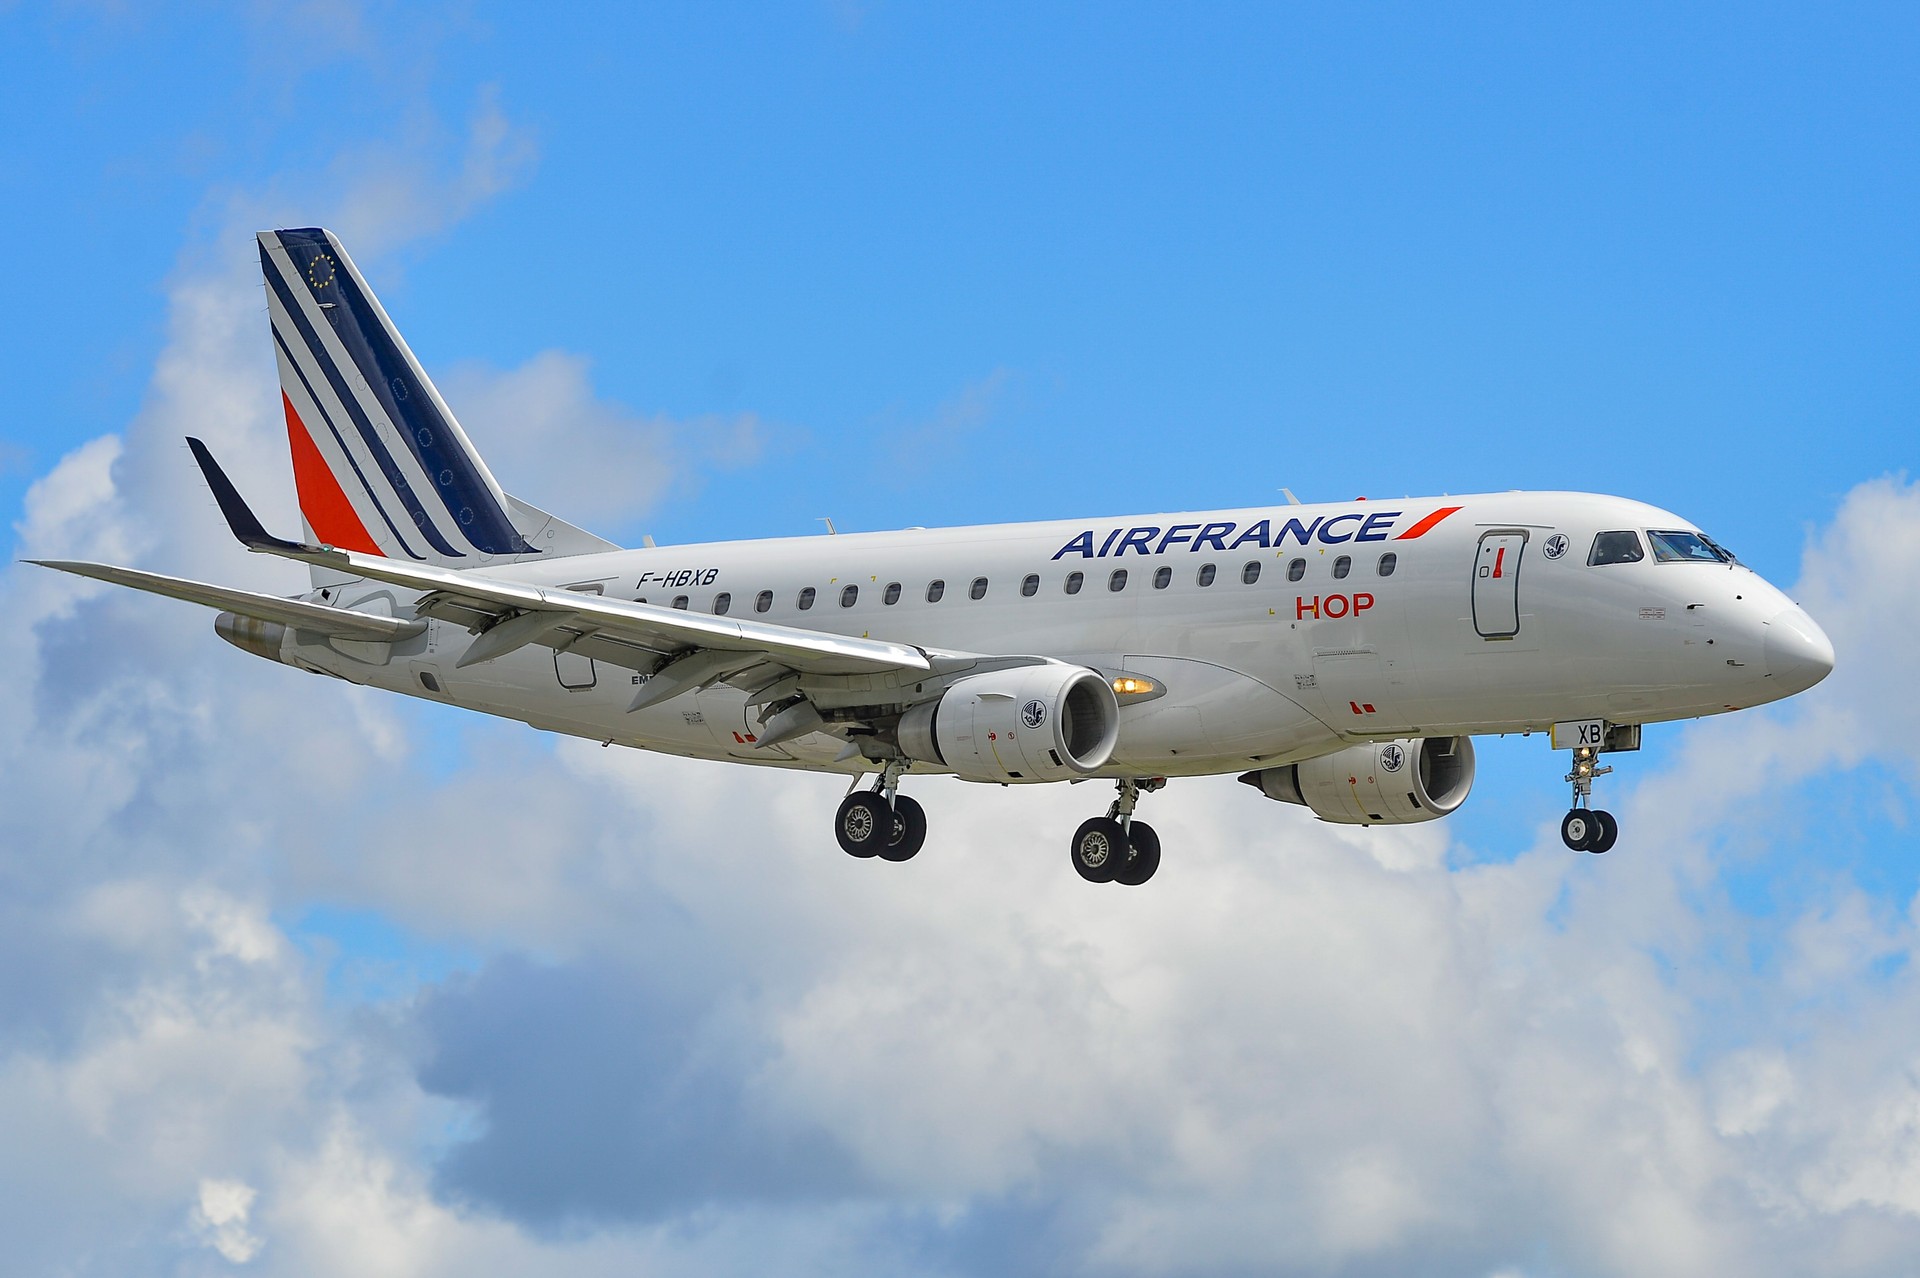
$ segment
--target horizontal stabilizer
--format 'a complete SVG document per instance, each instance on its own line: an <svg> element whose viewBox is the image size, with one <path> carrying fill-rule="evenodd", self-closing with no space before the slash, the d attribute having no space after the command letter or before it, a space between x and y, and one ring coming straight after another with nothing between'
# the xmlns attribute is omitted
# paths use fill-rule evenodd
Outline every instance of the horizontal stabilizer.
<svg viewBox="0 0 1920 1278"><path fill-rule="evenodd" d="M37 565L211 607L329 637L376 642L396 642L424 631L425 621L384 617L116 566L74 561L28 560Z"/></svg>

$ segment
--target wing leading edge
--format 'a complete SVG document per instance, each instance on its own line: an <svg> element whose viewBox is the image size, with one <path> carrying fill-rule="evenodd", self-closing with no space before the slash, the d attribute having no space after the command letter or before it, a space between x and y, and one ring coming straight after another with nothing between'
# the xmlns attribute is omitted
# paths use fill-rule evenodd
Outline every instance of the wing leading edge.
<svg viewBox="0 0 1920 1278"><path fill-rule="evenodd" d="M425 622L385 617L117 566L78 561L52 560L27 560L36 565L228 611L330 637L362 641L397 642L423 632Z"/></svg>

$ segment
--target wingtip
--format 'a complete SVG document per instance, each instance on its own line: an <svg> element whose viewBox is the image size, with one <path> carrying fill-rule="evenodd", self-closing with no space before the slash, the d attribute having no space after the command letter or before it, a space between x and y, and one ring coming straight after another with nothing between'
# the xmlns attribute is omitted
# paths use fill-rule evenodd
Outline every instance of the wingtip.
<svg viewBox="0 0 1920 1278"><path fill-rule="evenodd" d="M255 550L305 550L300 544L271 536L252 511L205 444L199 438L188 436L186 441L232 532L243 545Z"/></svg>

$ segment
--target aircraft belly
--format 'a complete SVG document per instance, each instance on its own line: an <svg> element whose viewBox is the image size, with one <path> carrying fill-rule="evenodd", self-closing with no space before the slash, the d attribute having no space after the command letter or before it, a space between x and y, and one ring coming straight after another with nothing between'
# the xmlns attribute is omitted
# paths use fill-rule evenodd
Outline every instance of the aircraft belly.
<svg viewBox="0 0 1920 1278"><path fill-rule="evenodd" d="M757 737L761 730L756 711L748 710L746 692L723 685L717 685L693 696L677 699L691 703L698 710L714 744L724 756L760 762L794 759L796 752L791 748L802 743L794 742L768 747L759 746ZM835 739L828 754L829 760L838 752L841 742Z"/></svg>
<svg viewBox="0 0 1920 1278"><path fill-rule="evenodd" d="M1120 766L1168 771L1204 770L1203 761L1235 766L1233 762L1296 751L1312 743L1333 741L1327 726L1290 698L1250 675L1208 662L1173 656L1129 655L1122 658L1123 670L1150 678L1167 690L1162 698L1123 708L1114 761Z"/></svg>

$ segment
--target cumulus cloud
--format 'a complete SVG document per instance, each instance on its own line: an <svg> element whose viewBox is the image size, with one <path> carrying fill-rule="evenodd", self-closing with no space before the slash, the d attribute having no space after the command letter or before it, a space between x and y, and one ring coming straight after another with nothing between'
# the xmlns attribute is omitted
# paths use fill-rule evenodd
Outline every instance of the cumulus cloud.
<svg viewBox="0 0 1920 1278"><path fill-rule="evenodd" d="M586 358L550 349L507 371L469 362L454 367L435 382L502 485L519 497L575 523L590 527L628 522L672 491L684 496L706 468L730 469L751 464L761 456L767 431L759 416L751 413L680 420L661 415L645 416L595 395Z"/></svg>
<svg viewBox="0 0 1920 1278"><path fill-rule="evenodd" d="M970 438L1004 408L1020 384L1012 369L998 368L964 386L927 415L917 418L895 410L877 422L885 446L887 463L883 471L896 482L943 468L970 446Z"/></svg>
<svg viewBox="0 0 1920 1278"><path fill-rule="evenodd" d="M934 822L928 850L906 866L851 861L826 836L835 782L543 741L515 725L451 719L252 659L214 640L204 611L12 566L0 583L0 975L0 1228L25 1272L230 1267L291 1274L920 1272L1622 1274L1904 1273L1920 1239L1920 1082L1914 905L1833 876L1768 920L1737 905L1725 882L1757 843L1793 855L1797 833L1754 815L1875 761L1912 777L1920 709L1905 657L1920 616L1920 492L1889 478L1860 486L1810 542L1799 594L1833 634L1843 663L1829 683L1787 706L1686 728L1670 776L1616 777L1627 836L1607 859L1568 855L1543 821L1538 844L1506 863L1449 868L1446 826L1358 831L1328 828L1227 781L1178 783L1148 804L1169 856L1150 888L1092 890L1067 870L1063 838L1104 794L914 783ZM70 453L33 486L15 529L26 552L96 556L285 590L299 574L234 549L177 439L204 433L264 509L293 510L250 248L238 230L172 281L168 342L137 420ZM628 508L715 453L752 453L754 421L665 422L599 400L581 359L548 351L511 370L456 369L442 385L512 487L570 517ZM470 952L470 969L370 1003L343 999L302 917L317 903L373 913L416 942ZM428 186L345 197L339 207L375 250L427 233L519 172L514 129L482 108L465 155ZM961 428L1002 392L993 378L942 414ZM460 767L429 765L426 744L461 737ZM583 454L618 461L579 475L553 460Z"/></svg>
<svg viewBox="0 0 1920 1278"><path fill-rule="evenodd" d="M198 1198L191 1215L192 1228L222 1257L236 1264L243 1264L259 1253L261 1240L248 1231L249 1219L257 1191L243 1182L208 1178L200 1181Z"/></svg>
<svg viewBox="0 0 1920 1278"><path fill-rule="evenodd" d="M33 961L65 969L47 1006L12 1009L0 1098L45 1147L74 1151L13 1222L49 1249L106 1226L160 1251L183 1217L189 1242L270 1272L659 1271L1334 1272L1799 1273L1841 1254L1840 1272L1897 1272L1920 1235L1913 1142L1920 1061L1898 1032L1920 1007L1904 967L1917 939L1909 910L1838 888L1785 922L1775 972L1730 962L1754 924L1711 888L1729 852L1717 829L1760 794L1910 743L1897 729L1860 744L1842 727L1883 711L1872 678L1841 679L1782 709L1689 728L1674 780L1644 776L1619 806L1631 836L1606 860L1570 857L1552 838L1507 864L1448 869L1445 826L1357 831L1323 827L1228 782L1182 782L1150 802L1171 856L1150 889L1093 891L1071 876L1058 844L1089 804L1081 789L977 792L957 782L920 783L936 837L908 866L852 862L825 838L832 783L539 740L514 726L479 725L468 765L439 777L411 764L408 722L360 691L249 660L212 642L193 610L79 588L0 630L36 686L1 699L17 799L6 807L13 881L37 881ZM377 911L413 935L475 949L479 965L387 1007L342 1011L287 921L313 900ZM190 503L147 493L191 474L128 482L109 442L82 448L36 490L22 528L41 542L83 527L156 544L221 536ZM1812 542L1802 592L1846 653L1888 651L1920 615L1884 607L1828 564L1920 525L1910 485L1866 484ZM368 759L366 715L391 726L398 752ZM1752 1005L1736 1033L1715 1013L1731 996ZM1748 747L1742 768L1722 765L1728 733Z"/></svg>
<svg viewBox="0 0 1920 1278"><path fill-rule="evenodd" d="M434 164L441 140L438 123L426 116L396 145L389 143L343 153L334 164L336 197L329 224L356 255L356 261L442 231L466 218L473 210L524 180L537 160L538 146L529 128L514 124L502 109L498 85L485 85L479 90L469 117L464 147L456 164Z"/></svg>

